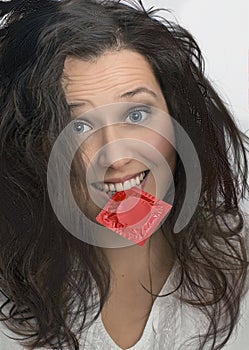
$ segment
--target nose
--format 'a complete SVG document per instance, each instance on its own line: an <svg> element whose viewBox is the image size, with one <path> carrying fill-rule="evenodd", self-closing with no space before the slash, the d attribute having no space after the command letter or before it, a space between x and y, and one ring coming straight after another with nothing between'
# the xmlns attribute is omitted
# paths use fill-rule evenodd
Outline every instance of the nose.
<svg viewBox="0 0 249 350"><path fill-rule="evenodd" d="M128 139L129 135L125 131L125 126L122 126L122 124L118 124L114 125L110 125L105 127L101 129L99 137L100 143L98 151L99 152L98 159L98 164L103 168L109 168L117 170L123 167L132 160L132 156L133 154L131 145L129 147L130 140Z"/></svg>

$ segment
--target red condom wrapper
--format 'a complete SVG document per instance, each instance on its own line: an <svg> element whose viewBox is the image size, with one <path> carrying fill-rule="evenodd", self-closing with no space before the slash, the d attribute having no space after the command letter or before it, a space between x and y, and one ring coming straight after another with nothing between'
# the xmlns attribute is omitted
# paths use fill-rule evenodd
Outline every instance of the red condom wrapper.
<svg viewBox="0 0 249 350"><path fill-rule="evenodd" d="M147 240L153 233L162 220L172 207L173 206L134 186L131 189L117 192L112 196L103 209L96 217L96 221L127 239L141 246L143 246Z"/></svg>

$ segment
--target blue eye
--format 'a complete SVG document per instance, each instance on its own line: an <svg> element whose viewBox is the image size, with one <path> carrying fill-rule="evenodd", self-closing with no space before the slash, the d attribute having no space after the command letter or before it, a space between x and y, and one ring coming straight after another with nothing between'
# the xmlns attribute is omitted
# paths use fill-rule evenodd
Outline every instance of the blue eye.
<svg viewBox="0 0 249 350"><path fill-rule="evenodd" d="M135 109L128 114L127 118L128 118L134 123L138 123L142 121L146 118L148 114L151 114L151 112L149 108L145 108L140 107L136 109Z"/></svg>
<svg viewBox="0 0 249 350"><path fill-rule="evenodd" d="M76 133L80 134L90 130L91 128L91 127L87 125L87 124L82 121L75 121L73 124L73 131ZM88 130L87 129L88 127Z"/></svg>

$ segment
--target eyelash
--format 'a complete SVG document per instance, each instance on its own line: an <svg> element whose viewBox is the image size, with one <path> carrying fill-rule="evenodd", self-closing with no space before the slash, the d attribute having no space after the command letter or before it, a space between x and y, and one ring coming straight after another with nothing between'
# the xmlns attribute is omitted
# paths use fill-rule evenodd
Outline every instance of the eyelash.
<svg viewBox="0 0 249 350"><path fill-rule="evenodd" d="M133 113L139 112L143 112L147 114L151 114L151 108L147 106L138 106L127 112L126 118L127 118ZM92 127L84 121L79 119L73 123L73 127L75 127L77 124L83 126L81 125L88 126L90 128ZM134 122L134 123L131 122L130 124L137 124L144 121L145 118L146 120L146 117L142 119L144 120L137 122L139 123ZM80 131L74 130L75 133L83 133L87 131Z"/></svg>
<svg viewBox="0 0 249 350"><path fill-rule="evenodd" d="M144 112L148 115L149 114L151 114L151 108L147 106L140 106L142 107L137 107L128 112L127 118L133 113L140 112ZM144 122L144 119L143 120Z"/></svg>

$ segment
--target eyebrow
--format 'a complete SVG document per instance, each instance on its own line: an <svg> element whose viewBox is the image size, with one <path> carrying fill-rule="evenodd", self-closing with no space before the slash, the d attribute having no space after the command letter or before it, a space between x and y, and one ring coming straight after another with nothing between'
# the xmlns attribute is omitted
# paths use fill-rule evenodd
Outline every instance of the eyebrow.
<svg viewBox="0 0 249 350"><path fill-rule="evenodd" d="M120 96L121 98L132 97L138 94L142 93L146 93L151 95L155 98L157 98L158 97L156 93L153 91L145 87L140 87L134 90L130 91L129 91L125 93Z"/></svg>
<svg viewBox="0 0 249 350"><path fill-rule="evenodd" d="M118 97L122 98L127 98L132 97L139 94L144 93L148 94L155 98L158 98L158 95L152 90L145 87L140 87L136 89L126 92ZM70 102L68 102L69 107L72 109L76 107L83 106L85 105L85 103L82 99L82 101L78 100L80 101Z"/></svg>

